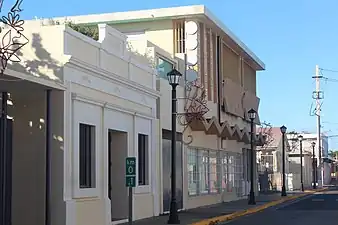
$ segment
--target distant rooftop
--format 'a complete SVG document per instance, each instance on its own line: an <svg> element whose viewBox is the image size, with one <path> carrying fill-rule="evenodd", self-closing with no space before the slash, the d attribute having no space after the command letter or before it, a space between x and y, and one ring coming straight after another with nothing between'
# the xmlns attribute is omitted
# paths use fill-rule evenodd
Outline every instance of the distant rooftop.
<svg viewBox="0 0 338 225"><path fill-rule="evenodd" d="M119 12L100 14L84 15L78 16L62 17L54 18L52 19L62 21L66 19L71 21L75 23L94 24L101 23L113 24L122 23L139 22L159 20L164 19L176 19L197 16L204 15L215 24L239 46L251 59L257 63L261 70L265 70L265 65L244 43L233 33L215 16L203 5L194 5L192 6L186 6L166 8L162 8L146 10Z"/></svg>

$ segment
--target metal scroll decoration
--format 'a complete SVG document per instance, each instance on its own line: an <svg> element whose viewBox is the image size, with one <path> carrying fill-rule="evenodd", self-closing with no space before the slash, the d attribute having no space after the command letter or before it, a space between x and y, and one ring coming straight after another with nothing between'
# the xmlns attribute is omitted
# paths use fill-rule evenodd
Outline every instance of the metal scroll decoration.
<svg viewBox="0 0 338 225"><path fill-rule="evenodd" d="M6 16L2 16L0 21L4 26L0 28L0 34L2 34L2 37L0 45L0 57L1 61L0 74L3 74L6 68L7 68L8 62L19 62L21 61L17 53L22 47L26 45L29 41L26 36L22 33L24 30L23 26L24 24L24 20L20 19L20 13L22 10L20 7L23 0L16 0L15 4L12 7ZM1 12L4 0L0 0L0 10Z"/></svg>
<svg viewBox="0 0 338 225"><path fill-rule="evenodd" d="M205 115L209 110L207 106L206 92L203 86L196 80L194 81L188 82L186 85L186 95L184 99L185 101L184 108L184 112L182 113L177 113L177 119L179 124L184 127L183 133L191 123L197 120L203 120ZM192 135L188 135L188 141L184 141L183 140L184 144L188 145L192 143L193 139Z"/></svg>

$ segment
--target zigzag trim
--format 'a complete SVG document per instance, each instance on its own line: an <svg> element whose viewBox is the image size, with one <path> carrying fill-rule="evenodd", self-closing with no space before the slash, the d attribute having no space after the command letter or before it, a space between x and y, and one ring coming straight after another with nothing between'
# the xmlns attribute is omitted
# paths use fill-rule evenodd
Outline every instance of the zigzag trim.
<svg viewBox="0 0 338 225"><path fill-rule="evenodd" d="M238 125L230 126L228 122L219 123L217 117L213 117L209 119L193 120L189 125L193 131L203 131L207 134L212 135L217 135L217 136L231 140L235 140L239 142L243 142L249 145L251 137L251 132L246 129L247 128L240 129ZM264 144L266 138L261 134L257 134L259 135L255 135L255 143L258 147L259 146Z"/></svg>

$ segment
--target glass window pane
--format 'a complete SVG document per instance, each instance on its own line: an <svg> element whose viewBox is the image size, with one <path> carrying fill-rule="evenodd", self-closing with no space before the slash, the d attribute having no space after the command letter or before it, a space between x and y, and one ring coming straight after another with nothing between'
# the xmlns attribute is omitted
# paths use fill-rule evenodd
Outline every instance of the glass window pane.
<svg viewBox="0 0 338 225"><path fill-rule="evenodd" d="M209 154L209 168L210 186L210 193L218 193L219 187L219 165L217 157L217 151L210 151Z"/></svg>
<svg viewBox="0 0 338 225"><path fill-rule="evenodd" d="M209 170L209 163L208 152L207 150L204 150L200 151L199 159L200 183L200 193L204 193L204 194L209 192L209 178L208 174Z"/></svg>
<svg viewBox="0 0 338 225"><path fill-rule="evenodd" d="M148 135L140 134L138 134L138 185L149 185L149 169L148 156L149 158L148 149Z"/></svg>
<svg viewBox="0 0 338 225"><path fill-rule="evenodd" d="M244 195L243 192L243 157L241 153L237 153L235 156L235 188L237 196L240 197Z"/></svg>
<svg viewBox="0 0 338 225"><path fill-rule="evenodd" d="M188 191L189 195L197 195L197 190L199 178L198 180L198 167L197 154L197 150L195 149L188 149Z"/></svg>
<svg viewBox="0 0 338 225"><path fill-rule="evenodd" d="M95 160L95 126L80 123L79 126L79 179L80 183L79 184L80 188L95 188L96 184L95 183L95 167L96 169Z"/></svg>
<svg viewBox="0 0 338 225"><path fill-rule="evenodd" d="M167 73L171 71L173 68L173 64L162 58L158 57L158 62L157 67L158 75L162 78L167 79Z"/></svg>
<svg viewBox="0 0 338 225"><path fill-rule="evenodd" d="M226 190L227 188L228 172L228 156L227 152L224 151L223 153L222 160L223 169L222 184L222 190Z"/></svg>

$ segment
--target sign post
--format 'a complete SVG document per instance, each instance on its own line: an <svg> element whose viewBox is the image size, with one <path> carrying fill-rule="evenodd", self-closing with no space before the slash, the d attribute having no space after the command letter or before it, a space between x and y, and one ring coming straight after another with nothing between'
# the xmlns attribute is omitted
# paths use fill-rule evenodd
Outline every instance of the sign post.
<svg viewBox="0 0 338 225"><path fill-rule="evenodd" d="M128 187L129 195L128 194L129 199L129 203L128 218L128 224L131 225L132 225L133 217L132 219L133 209L133 187L137 186L136 185L136 157L127 157L126 160L126 187Z"/></svg>

